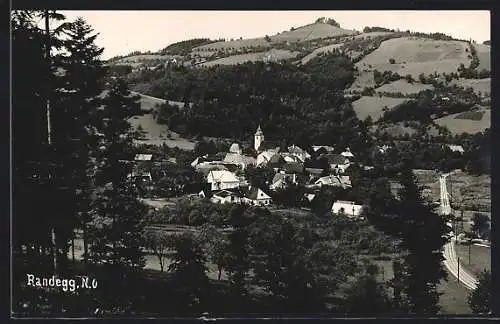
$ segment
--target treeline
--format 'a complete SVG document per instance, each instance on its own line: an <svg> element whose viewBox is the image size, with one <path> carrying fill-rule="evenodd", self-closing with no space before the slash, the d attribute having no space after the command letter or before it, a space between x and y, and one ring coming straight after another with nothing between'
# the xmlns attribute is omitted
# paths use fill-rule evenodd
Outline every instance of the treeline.
<svg viewBox="0 0 500 324"><path fill-rule="evenodd" d="M168 112L160 113L162 117L173 130L182 134L241 139L247 139L252 136L260 122L268 138L331 143L333 141L346 141L354 136L357 122L354 111L344 99L341 91L354 81L354 69L350 60L343 56L327 55L313 59L304 66L298 67L290 63L247 63L235 66L218 66L202 69L187 69L183 68L167 70L163 78L155 81L148 94L159 97L194 102L192 107L172 114Z"/></svg>
<svg viewBox="0 0 500 324"><path fill-rule="evenodd" d="M377 32L395 32L395 30L393 29L388 29L388 28L373 26L375 27L370 27L366 26L368 27L364 27L363 31L364 33Z"/></svg>
<svg viewBox="0 0 500 324"><path fill-rule="evenodd" d="M213 40L206 38L196 38L194 39L186 40L171 44L158 52L162 54L186 56L190 54L193 48L213 43L220 41L221 40Z"/></svg>

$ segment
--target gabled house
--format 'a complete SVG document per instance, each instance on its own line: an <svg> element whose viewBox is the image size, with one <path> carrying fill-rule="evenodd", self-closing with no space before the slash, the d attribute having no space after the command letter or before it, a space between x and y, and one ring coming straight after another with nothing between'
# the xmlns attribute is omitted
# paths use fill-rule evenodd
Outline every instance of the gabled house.
<svg viewBox="0 0 500 324"><path fill-rule="evenodd" d="M323 186L339 186L345 188L351 187L351 182L349 176L343 176L329 175L331 176L326 176L320 178L314 182L314 186L322 187Z"/></svg>
<svg viewBox="0 0 500 324"><path fill-rule="evenodd" d="M351 149L347 148L344 150L345 151L340 154L343 156L349 158L354 158L354 156L350 150Z"/></svg>
<svg viewBox="0 0 500 324"><path fill-rule="evenodd" d="M236 175L231 172L223 170L222 171L216 170L218 171L210 171L207 176L207 181L211 186L212 191L216 190L220 190L236 188L240 187L240 180L236 176Z"/></svg>
<svg viewBox="0 0 500 324"><path fill-rule="evenodd" d="M241 198L234 192L227 190L223 190L215 192L214 192L211 198L209 199L214 203L218 203L222 204L229 203L241 203Z"/></svg>
<svg viewBox="0 0 500 324"><path fill-rule="evenodd" d="M230 147L229 149L229 153L242 154L242 150L239 144L237 143L233 143Z"/></svg>
<svg viewBox="0 0 500 324"><path fill-rule="evenodd" d="M312 146L314 152L318 152L320 150L324 150L324 152L329 153L333 153L334 151L334 147L330 146Z"/></svg>
<svg viewBox="0 0 500 324"><path fill-rule="evenodd" d="M273 202L272 201L271 197L264 192L264 191L259 188L253 187L249 187L247 191L245 193L242 199L242 202L253 206L265 206L269 205Z"/></svg>
<svg viewBox="0 0 500 324"><path fill-rule="evenodd" d="M135 161L152 161L153 154L136 154L134 158Z"/></svg>
<svg viewBox="0 0 500 324"><path fill-rule="evenodd" d="M285 164L281 167L282 171L283 171L288 174L303 174L305 169L303 163L291 162L293 163L287 163Z"/></svg>
<svg viewBox="0 0 500 324"><path fill-rule="evenodd" d="M347 217L352 218L359 217L361 214L363 210L363 206L355 203L356 202L351 201L347 201L337 200L332 206L332 213L337 215L342 214L346 215Z"/></svg>

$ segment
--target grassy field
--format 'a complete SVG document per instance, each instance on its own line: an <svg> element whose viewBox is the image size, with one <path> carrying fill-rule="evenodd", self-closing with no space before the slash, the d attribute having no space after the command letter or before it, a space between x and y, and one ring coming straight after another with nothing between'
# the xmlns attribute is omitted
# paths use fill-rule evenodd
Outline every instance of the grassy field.
<svg viewBox="0 0 500 324"><path fill-rule="evenodd" d="M360 62L356 63L358 69L371 65L373 69L381 71L389 70L404 75L410 74L416 79L420 73L429 74L436 72L439 73L447 73L456 72L457 67L462 63L468 67L470 60L466 51L468 47L467 43L456 41L440 41L428 39L412 37L404 37L387 40L383 42L378 49L363 58ZM395 60L395 64L390 64L388 60L392 58Z"/></svg>
<svg viewBox="0 0 500 324"><path fill-rule="evenodd" d="M372 71L365 71L361 69L358 70L360 71L355 80L349 89L349 91L360 91L364 89L365 87L369 87L373 88L375 87L375 83Z"/></svg>
<svg viewBox="0 0 500 324"><path fill-rule="evenodd" d="M245 47L269 46L269 42L267 42L263 37L258 38L254 38L238 40L228 41L222 41L209 44L193 48L193 53L204 52L216 52L220 50L227 50L231 48L236 50L241 49Z"/></svg>
<svg viewBox="0 0 500 324"><path fill-rule="evenodd" d="M455 248L457 255L460 259L460 265L466 269L472 274L476 275L480 273L484 270L491 271L491 249L487 247L478 246L474 245L470 245L470 264L469 261L469 246L457 244Z"/></svg>
<svg viewBox="0 0 500 324"><path fill-rule="evenodd" d="M434 120L438 124L442 126L446 127L454 134L469 133L473 134L474 133L482 132L486 129L491 127L491 111L488 109L483 109L484 113L483 118L480 120L463 119L455 118L461 114L454 114L450 115Z"/></svg>
<svg viewBox="0 0 500 324"><path fill-rule="evenodd" d="M401 93L406 95L411 94L415 94L425 90L432 90L434 86L430 85L424 84L418 82L414 82L413 84L408 83L405 79L401 79L388 84L385 84L377 88L376 87L376 91L381 93L385 92L390 93Z"/></svg>
<svg viewBox="0 0 500 324"><path fill-rule="evenodd" d="M207 67L217 65L232 65L241 64L249 61L253 62L260 61L264 61L267 57L271 61L275 62L280 60L293 58L299 55L301 52L293 52L286 50L281 50L273 49L266 52L250 53L230 56L207 62L201 64L199 65Z"/></svg>
<svg viewBox="0 0 500 324"><path fill-rule="evenodd" d="M490 95L491 93L491 78L487 78L483 79L465 79L453 80L452 84L466 88L471 87L473 88L475 93L487 94Z"/></svg>
<svg viewBox="0 0 500 324"><path fill-rule="evenodd" d="M364 39L373 38L377 37L390 35L395 34L392 32L370 32L366 33L362 33L353 37L356 39Z"/></svg>
<svg viewBox="0 0 500 324"><path fill-rule="evenodd" d="M480 64L479 63L478 69L479 71L483 69L490 70L491 72L491 46L489 45L478 44L474 44Z"/></svg>
<svg viewBox="0 0 500 324"><path fill-rule="evenodd" d="M399 105L408 99L402 98L378 97L372 97L364 96L359 99L353 102L353 107L359 119L363 120L364 119L369 116L371 116L373 120L376 120L382 116L384 107L391 109Z"/></svg>

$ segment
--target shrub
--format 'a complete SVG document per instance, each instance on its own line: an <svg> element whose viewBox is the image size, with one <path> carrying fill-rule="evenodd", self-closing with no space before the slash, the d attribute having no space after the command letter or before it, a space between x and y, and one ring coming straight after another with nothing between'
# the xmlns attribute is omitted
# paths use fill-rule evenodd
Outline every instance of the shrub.
<svg viewBox="0 0 500 324"><path fill-rule="evenodd" d="M390 58L389 61L390 64L395 64L395 59L394 58Z"/></svg>

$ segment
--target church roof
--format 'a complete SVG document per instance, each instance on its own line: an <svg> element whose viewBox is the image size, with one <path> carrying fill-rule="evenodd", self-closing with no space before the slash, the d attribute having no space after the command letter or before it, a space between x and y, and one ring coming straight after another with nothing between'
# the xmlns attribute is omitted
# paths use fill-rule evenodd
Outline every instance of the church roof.
<svg viewBox="0 0 500 324"><path fill-rule="evenodd" d="M255 135L263 135L263 133L260 125L259 125L257 130L256 131Z"/></svg>

